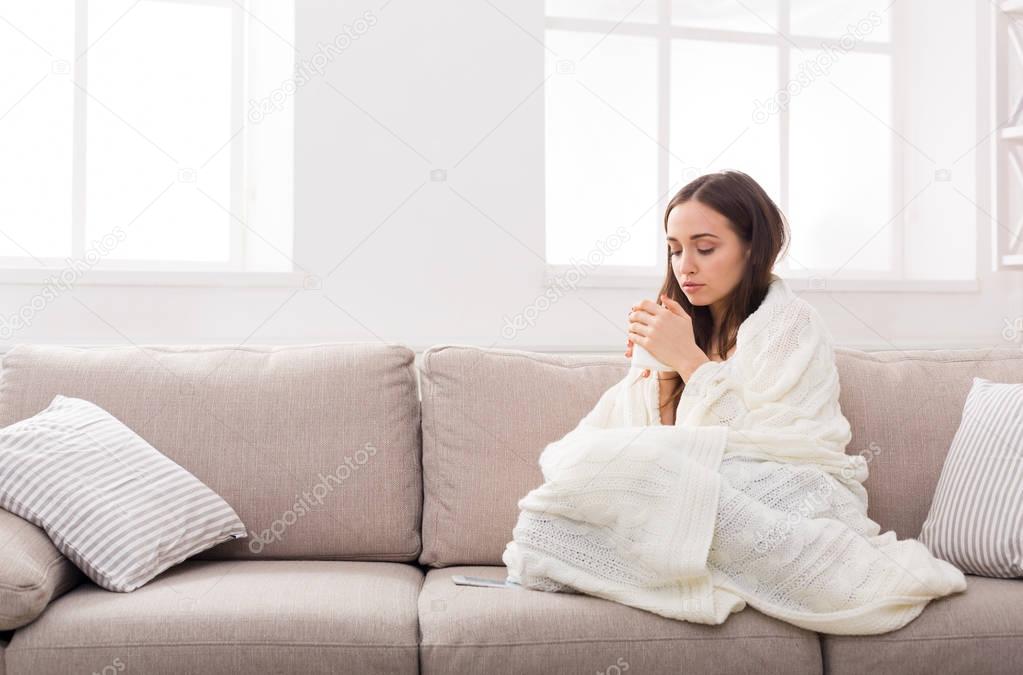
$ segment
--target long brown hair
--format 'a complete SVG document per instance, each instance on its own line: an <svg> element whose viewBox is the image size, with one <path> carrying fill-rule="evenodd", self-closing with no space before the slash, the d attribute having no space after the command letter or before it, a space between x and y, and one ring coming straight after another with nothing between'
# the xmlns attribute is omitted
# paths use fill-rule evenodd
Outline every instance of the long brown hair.
<svg viewBox="0 0 1023 675"><path fill-rule="evenodd" d="M723 360L735 344L738 327L761 303L766 295L775 261L787 250L790 239L787 220L779 208L758 183L745 173L729 170L703 175L690 182L676 193L665 208L664 225L666 235L668 216L674 207L693 199L719 213L727 219L731 228L750 248L741 280L730 295L717 338L717 351ZM714 322L709 307L692 305L682 290L672 268L670 253L666 246L666 275L658 297L663 294L677 301L692 318L695 342L705 353L709 353L714 330ZM672 392L665 404L676 408L683 389L682 379L674 378Z"/></svg>

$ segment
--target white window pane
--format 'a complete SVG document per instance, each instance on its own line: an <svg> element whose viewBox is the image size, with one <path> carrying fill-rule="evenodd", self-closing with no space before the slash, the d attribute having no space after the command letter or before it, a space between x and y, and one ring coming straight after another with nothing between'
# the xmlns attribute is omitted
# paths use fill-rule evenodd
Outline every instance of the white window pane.
<svg viewBox="0 0 1023 675"><path fill-rule="evenodd" d="M545 12L548 16L567 17L619 21L646 22L657 22L657 0L546 0Z"/></svg>
<svg viewBox="0 0 1023 675"><path fill-rule="evenodd" d="M992 236L1004 237L1009 244L1016 239L1015 233L1023 226L1023 147L1016 141L1007 144L1004 150L1004 159L1000 160L1001 181L1000 194L1002 213L990 212L998 219L994 224L1001 232L993 232ZM947 252L934 256L963 276L970 278L974 276L975 269L969 265L968 248L977 241L976 235L968 228L959 227L953 232L941 231L942 242L952 242L957 254L954 258ZM971 176L965 161L954 167L951 178L960 184L959 191L973 196L972 200L977 202L975 189L968 181ZM933 231L934 227L926 227L924 218L918 218L910 233ZM957 225L963 222L971 222L973 216L969 214L957 221L947 216L950 210L946 208L942 213L946 222ZM929 190L928 198L936 194L954 192L951 190ZM958 194L954 194L961 202L972 208L972 203ZM1010 252L1023 252L1023 245ZM1001 254L1009 253L1008 246L1004 246Z"/></svg>
<svg viewBox="0 0 1023 675"><path fill-rule="evenodd" d="M687 166L699 167L698 174L725 169L739 170L751 175L776 202L779 198L779 140L777 115L754 121L754 100L764 92L774 90L778 75L777 47L679 40L672 43L671 108L670 148L672 153L669 176L673 193L694 177L692 170L685 171Z"/></svg>
<svg viewBox="0 0 1023 675"><path fill-rule="evenodd" d="M823 37L833 40L841 39L851 46L860 41L888 41L890 37L890 12L889 7L893 4L893 0L790 0L791 8L791 34L806 34Z"/></svg>
<svg viewBox="0 0 1023 675"><path fill-rule="evenodd" d="M0 42L0 233L0 256L62 258L71 254L73 93L70 70L74 45L74 1L43 3L3 0L0 4Z"/></svg>
<svg viewBox="0 0 1023 675"><path fill-rule="evenodd" d="M1023 217L1023 147L1014 142L1006 146L1003 166L1005 185L1004 196L1005 204L1005 211L1008 217L1002 221L1002 226L1014 232Z"/></svg>
<svg viewBox="0 0 1023 675"><path fill-rule="evenodd" d="M582 260L619 227L626 228L630 239L604 260L604 265L651 265L656 263L655 237L664 240L656 207L658 154L656 85L657 79L656 40L649 38L610 35L591 52L592 38L588 35L549 30L545 37L553 50L563 56L589 54L582 61L560 62L548 53L547 72L556 72L546 85L546 255L549 263L566 264Z"/></svg>
<svg viewBox="0 0 1023 675"><path fill-rule="evenodd" d="M1023 62L1018 58L1008 58L1005 69L1005 76L1006 108L996 112L999 120L1007 120L1007 126L1014 126L1023 125L1023 81ZM1007 22L1007 44L1002 48L1007 50L1009 54L1023 53L1023 22L1016 20Z"/></svg>
<svg viewBox="0 0 1023 675"><path fill-rule="evenodd" d="M799 270L799 264L831 273L843 266L842 272L883 271L891 268L893 223L871 239L896 214L892 202L892 160L893 138L890 104L890 61L886 55L848 54L831 66L827 76L816 79L793 96L789 105L791 116L791 181L789 214L793 232L791 252L794 268ZM822 58L823 52L807 51L808 59Z"/></svg>
<svg viewBox="0 0 1023 675"><path fill-rule="evenodd" d="M232 10L230 5L221 6L144 0L132 8L115 3L90 3L89 33L92 38L103 35L88 52L87 167L86 242L121 226L127 237L109 256L117 259L227 262L230 257L231 205L231 165L229 148L220 149L232 136Z"/></svg>
<svg viewBox="0 0 1023 675"><path fill-rule="evenodd" d="M778 0L747 0L740 2L733 0L709 0L697 2L690 0L672 0L672 23L682 26L763 33L775 33L779 27Z"/></svg>

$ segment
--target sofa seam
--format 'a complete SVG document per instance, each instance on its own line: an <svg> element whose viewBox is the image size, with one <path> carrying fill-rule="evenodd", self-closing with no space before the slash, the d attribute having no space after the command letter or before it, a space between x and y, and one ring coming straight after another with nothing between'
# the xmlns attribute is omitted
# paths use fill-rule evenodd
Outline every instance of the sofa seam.
<svg viewBox="0 0 1023 675"><path fill-rule="evenodd" d="M1010 361L1023 360L1022 357L1011 354L995 355L999 357L993 359L988 357L978 358L946 359L936 359L925 356L904 356L892 361L885 361L879 360L872 356L875 352L867 352L839 346L835 347L838 353L858 359L884 365L894 364L903 361L927 362L939 364L952 363L968 363ZM948 351L939 349L937 350L909 350L912 351ZM895 351L901 351L905 354L907 350L883 350L884 352ZM991 350L987 350L989 354Z"/></svg>
<svg viewBox="0 0 1023 675"><path fill-rule="evenodd" d="M423 368L425 370L430 356L437 352L454 349L480 352L485 350L490 356L509 358L523 359L537 363L572 369L590 367L597 365L615 366L620 365L628 366L628 362L619 365L612 357L596 356L596 359L605 359L604 364L597 361L593 363L557 363L535 358L531 352L522 352L492 348L486 349L473 345L455 345L430 346L424 353ZM946 350L939 349L931 350L879 350L886 353L890 351L898 351L903 353L902 357L894 361L882 361L877 359L874 352L869 352L839 345L833 347L844 355L880 364L890 364L905 361L943 363L973 363L981 361L1012 361L1023 360L1023 357L1008 353L995 355L999 358L992 359L990 355L991 349L987 350L988 356L981 358L935 359L926 355L916 356L906 356L907 351L937 352Z"/></svg>
<svg viewBox="0 0 1023 675"><path fill-rule="evenodd" d="M45 567L39 580L35 583L31 585L13 585L4 583L0 580L0 590L5 590L27 592L35 591L43 588L50 577L52 571L59 563L67 558L59 552Z"/></svg>
<svg viewBox="0 0 1023 675"><path fill-rule="evenodd" d="M411 391L411 400L415 421L413 433L414 437L413 468L416 475L417 491L416 499L417 503L414 531L414 537L416 544L415 551L410 554L403 554L403 557L409 557L417 565L423 549L422 527L425 504L425 483L423 467L422 411L420 382L420 374L415 364L415 351L407 350L410 355L406 365Z"/></svg>
<svg viewBox="0 0 1023 675"><path fill-rule="evenodd" d="M282 557L257 556L249 557L192 557L188 559L200 562L240 562L255 561L300 562L304 561L317 562L375 562L399 564L410 564L416 562L417 551L407 553L403 552L395 553L385 552L365 554L365 557L354 557L345 555L337 556L314 556L310 555L299 557L292 556ZM403 559L387 559L386 556L399 557Z"/></svg>
<svg viewBox="0 0 1023 675"><path fill-rule="evenodd" d="M524 359L535 363L569 369L583 368L597 366L620 367L628 367L630 363L626 360L619 362L612 357L598 356L594 357L605 361L597 361L590 363L558 363L535 358L531 352L520 352L513 350L503 350L499 348L483 348L472 345L445 345L438 348L429 348L436 352L453 349L481 352L486 352L489 356L518 359ZM428 361L428 355L424 353L423 363L425 368Z"/></svg>
<svg viewBox="0 0 1023 675"><path fill-rule="evenodd" d="M435 414L437 383L435 377L429 377L427 382L431 409L431 414L429 423L431 431L431 440L435 441L438 437L437 424L437 415ZM436 538L439 531L439 511L438 504L450 503L448 499L436 499L435 488L431 491L433 495L433 517L431 537ZM422 446L423 458L423 483L424 517L426 501L428 480L426 476L425 465L426 451L425 453L426 438L424 433ZM432 469L439 480L439 484L443 485L446 475L443 469L444 462L436 463L431 460ZM419 557L420 564L425 557L430 565L429 556L424 556L427 549L425 535L422 542L423 552ZM435 557L437 547L433 541L432 552ZM431 486L437 485L436 480L431 479L429 482ZM424 359L424 365L429 366L428 359ZM422 407L421 414L425 414L425 406ZM438 562L435 558L432 562Z"/></svg>
<svg viewBox="0 0 1023 675"><path fill-rule="evenodd" d="M165 343L157 343L133 345L95 345L84 347L72 345L41 345L25 343L19 343L13 346L4 353L4 358L20 345L30 349L39 348L57 347L61 349L70 349L80 352L91 352L123 350L130 351L137 349L171 355L197 353L206 353L228 351L255 354L270 354L281 351L292 350L305 350L329 347L340 347L370 345L391 350L399 350L414 357L414 351L407 345L400 342L358 341L338 342L334 341L294 344L275 344L251 345L226 343L222 344L191 344L181 345ZM269 349L258 349L259 345ZM188 349L175 349L180 347L185 347Z"/></svg>
<svg viewBox="0 0 1023 675"><path fill-rule="evenodd" d="M953 640L972 640L995 639L1016 639L1023 638L1023 632L1017 633L977 635L939 636L906 637L898 638L879 638L875 637L870 641L877 642L883 642L895 644L905 642L919 642ZM831 636L826 634L821 636L829 642L856 641L862 641L864 636Z"/></svg>
<svg viewBox="0 0 1023 675"><path fill-rule="evenodd" d="M757 639L780 640L795 640L811 642L813 635L795 636L784 636L768 635L754 636L730 635L728 636L707 636L646 638L628 638L624 639L612 637L600 638L588 638L557 640L549 640L526 642L507 642L474 644L454 643L421 643L420 647L467 648L480 648L555 645L568 644L604 644L608 642L629 643L665 642L684 641L723 641Z"/></svg>
<svg viewBox="0 0 1023 675"><path fill-rule="evenodd" d="M616 642L635 643L675 641L707 641L760 639L783 640L808 640L811 636L783 636L779 635L739 636L724 636L672 637L656 638L636 638L624 639L611 637L561 640L550 640L531 642L513 642L470 644L448 643L421 643L420 647L471 648L481 648L505 646L533 646L563 644L575 644ZM889 639L877 639L877 641L891 643L948 640L1006 639L1023 637L1022 633L973 636L947 636ZM861 641L865 636L838 636L842 639L853 641ZM820 638L831 638L826 634L816 634Z"/></svg>
<svg viewBox="0 0 1023 675"><path fill-rule="evenodd" d="M4 653L8 655L18 652L37 651L46 651L58 649L96 649L148 647L193 647L197 646L230 647L241 645L248 646L265 646L269 647L292 646L320 648L369 648L406 649L419 648L419 644L354 643L327 643L288 641L264 641L247 640L225 642L215 641L159 642L142 642L76 645L7 646Z"/></svg>

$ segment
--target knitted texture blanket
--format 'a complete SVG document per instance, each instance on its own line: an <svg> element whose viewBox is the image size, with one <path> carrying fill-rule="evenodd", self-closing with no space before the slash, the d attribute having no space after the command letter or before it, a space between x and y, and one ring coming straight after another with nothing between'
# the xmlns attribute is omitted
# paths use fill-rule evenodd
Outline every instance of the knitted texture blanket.
<svg viewBox="0 0 1023 675"><path fill-rule="evenodd" d="M545 481L518 501L520 513L503 555L508 580L531 590L589 594L676 619L718 625L748 604L761 612L809 630L838 635L878 634L896 629L916 618L931 599L967 589L965 577L957 567L935 557L916 539L898 540L867 516L867 461L862 455L845 453L852 431L839 406L839 383L831 336L816 311L775 274L763 303L739 327L735 352L727 361L702 363L685 384L674 425L662 425L658 409L658 381L634 368L602 395L592 410L564 437L547 445L538 460Z"/></svg>

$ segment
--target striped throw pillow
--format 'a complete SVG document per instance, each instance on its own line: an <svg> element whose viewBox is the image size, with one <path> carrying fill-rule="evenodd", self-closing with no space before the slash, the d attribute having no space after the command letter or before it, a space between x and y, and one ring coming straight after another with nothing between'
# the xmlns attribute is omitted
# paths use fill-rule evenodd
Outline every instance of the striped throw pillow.
<svg viewBox="0 0 1023 675"><path fill-rule="evenodd" d="M222 542L247 536L246 529L233 509L204 483L164 455L102 408L85 400L57 395L46 409L29 418L0 429L0 507L42 528L60 551L98 585L112 591L131 592L171 566Z"/></svg>
<svg viewBox="0 0 1023 675"><path fill-rule="evenodd" d="M997 383L975 376L965 403L962 418L943 466L930 509L918 539L936 556L950 562L965 572L982 576L1006 578L1023 576L1023 384Z"/></svg>

